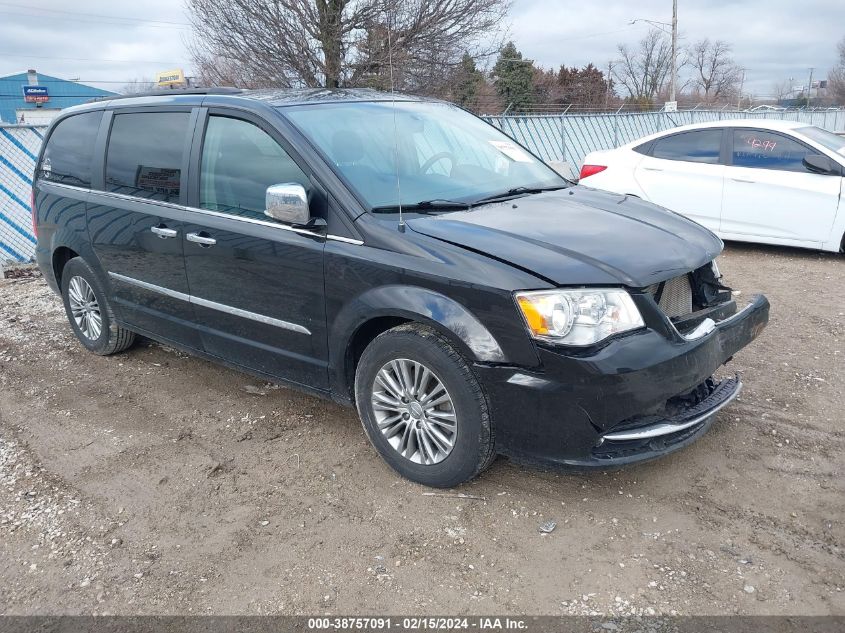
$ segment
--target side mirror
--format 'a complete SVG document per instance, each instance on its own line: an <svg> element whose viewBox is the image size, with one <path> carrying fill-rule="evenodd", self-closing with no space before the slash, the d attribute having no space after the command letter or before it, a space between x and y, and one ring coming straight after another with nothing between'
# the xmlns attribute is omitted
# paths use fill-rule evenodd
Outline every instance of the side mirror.
<svg viewBox="0 0 845 633"><path fill-rule="evenodd" d="M307 193L302 185L295 183L274 184L267 188L265 198L265 215L278 221L295 225L305 225L309 223L310 215Z"/></svg>
<svg viewBox="0 0 845 633"><path fill-rule="evenodd" d="M838 176L842 175L842 170L841 166L827 156L819 154L811 154L804 157L802 162L806 169L811 172L824 175L834 175Z"/></svg>

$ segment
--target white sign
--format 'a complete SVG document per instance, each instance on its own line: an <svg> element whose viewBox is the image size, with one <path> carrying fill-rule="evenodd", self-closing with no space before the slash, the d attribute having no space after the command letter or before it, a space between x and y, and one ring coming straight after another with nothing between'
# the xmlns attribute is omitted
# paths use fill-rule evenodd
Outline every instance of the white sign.
<svg viewBox="0 0 845 633"><path fill-rule="evenodd" d="M518 162L531 162L531 156L521 148L515 144L507 141L489 140L488 142L508 158L513 161Z"/></svg>
<svg viewBox="0 0 845 633"><path fill-rule="evenodd" d="M664 103L664 108L663 108L665 112L676 112L677 110L677 101L668 101Z"/></svg>

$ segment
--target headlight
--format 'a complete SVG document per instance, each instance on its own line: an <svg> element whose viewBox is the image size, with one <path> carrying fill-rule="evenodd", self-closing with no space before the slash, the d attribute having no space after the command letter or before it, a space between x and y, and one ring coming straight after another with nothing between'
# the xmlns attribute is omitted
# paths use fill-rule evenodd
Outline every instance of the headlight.
<svg viewBox="0 0 845 633"><path fill-rule="evenodd" d="M566 345L584 346L594 344L614 334L644 327L642 317L628 292L620 289L582 289L578 290L561 290L517 292L515 296L530 332L534 338Z"/></svg>

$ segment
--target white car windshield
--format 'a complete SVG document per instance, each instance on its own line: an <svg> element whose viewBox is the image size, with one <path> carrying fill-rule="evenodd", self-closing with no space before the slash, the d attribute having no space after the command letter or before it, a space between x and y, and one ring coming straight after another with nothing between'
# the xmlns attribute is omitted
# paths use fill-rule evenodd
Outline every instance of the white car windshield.
<svg viewBox="0 0 845 633"><path fill-rule="evenodd" d="M841 136L815 126L809 126L800 128L795 131L828 149L841 155L845 156L845 137Z"/></svg>
<svg viewBox="0 0 845 633"><path fill-rule="evenodd" d="M515 194L565 187L570 183L498 130L459 108L443 103L396 101L354 102L285 107L282 111L316 147L370 209L388 210L400 204L411 207L427 202L432 209L448 204L472 204L484 198L511 192Z"/></svg>

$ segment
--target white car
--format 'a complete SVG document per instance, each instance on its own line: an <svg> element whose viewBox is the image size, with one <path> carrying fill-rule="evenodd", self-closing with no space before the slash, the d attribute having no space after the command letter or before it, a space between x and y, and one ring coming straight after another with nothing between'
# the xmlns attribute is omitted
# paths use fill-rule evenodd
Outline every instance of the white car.
<svg viewBox="0 0 845 633"><path fill-rule="evenodd" d="M579 183L593 188L640 197L686 216L710 229L722 239L802 247L838 252L845 248L845 138L817 127L790 121L753 120L728 120L680 127L645 137L616 149L592 152L585 157Z"/></svg>

